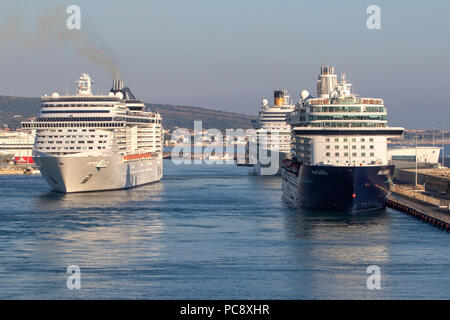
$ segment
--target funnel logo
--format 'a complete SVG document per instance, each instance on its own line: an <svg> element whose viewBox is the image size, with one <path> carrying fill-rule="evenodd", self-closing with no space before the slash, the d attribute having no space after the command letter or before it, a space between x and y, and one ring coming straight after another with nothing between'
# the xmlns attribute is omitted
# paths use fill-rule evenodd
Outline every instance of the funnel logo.
<svg viewBox="0 0 450 320"><path fill-rule="evenodd" d="M81 28L81 10L79 6L77 5L71 5L66 9L66 13L71 15L67 18L66 23L66 25L69 30L75 30L73 29L80 30Z"/></svg>

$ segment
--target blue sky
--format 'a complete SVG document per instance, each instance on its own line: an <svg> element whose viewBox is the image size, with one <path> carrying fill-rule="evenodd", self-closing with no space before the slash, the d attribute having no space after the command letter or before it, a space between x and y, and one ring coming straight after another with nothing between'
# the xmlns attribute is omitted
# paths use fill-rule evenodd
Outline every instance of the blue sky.
<svg viewBox="0 0 450 320"><path fill-rule="evenodd" d="M58 5L64 7L74 3L81 7L83 32L98 40L97 44L108 49L119 66L126 84L146 102L199 106L248 114L257 114L262 97L272 100L273 90L284 88L289 90L293 99L298 100L300 90L305 89L315 93L315 83L320 66L324 64L334 65L338 73L345 71L353 83L354 92L363 96L382 97L388 109L390 125L402 125L406 127L450 127L450 113L448 100L450 65L450 1L288 1L238 0L216 1L209 0L121 1L16 1L3 4L0 14L0 29L4 32L9 18L20 16L24 30L33 35L37 17ZM94 77L96 90L105 91L110 87L112 79L108 72L77 53L69 43L50 42L34 47L19 45L21 34L12 40L1 39L0 55L2 80L0 91L1 95L37 96L55 91L65 92L67 87L73 91L75 81L83 71ZM369 30L366 26L366 7L376 3L381 9L381 30ZM69 16L62 11L62 19Z"/></svg>

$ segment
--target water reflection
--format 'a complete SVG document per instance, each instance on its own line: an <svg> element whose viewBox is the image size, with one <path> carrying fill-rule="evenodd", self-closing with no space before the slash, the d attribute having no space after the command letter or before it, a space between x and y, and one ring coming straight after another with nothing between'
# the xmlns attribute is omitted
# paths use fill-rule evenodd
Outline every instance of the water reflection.
<svg viewBox="0 0 450 320"><path fill-rule="evenodd" d="M369 291L366 286L367 275L366 270L367 266L375 264L381 267L389 262L390 257L389 246L389 215L386 210L355 214L342 212L333 212L313 211L298 209L293 209L284 217L284 225L287 235L292 241L291 250L294 262L300 270L305 268L312 271L306 273L300 283L307 283L311 296L337 298L341 299L346 297L359 298L382 298L385 293ZM383 274L384 281L388 281L389 275ZM343 288L351 288L344 291Z"/></svg>
<svg viewBox="0 0 450 320"><path fill-rule="evenodd" d="M45 235L37 245L36 255L54 265L63 266L75 264L86 270L94 268L128 269L154 259L158 259L163 247L160 237L164 232L164 224L161 218L162 183L158 182L127 190L64 194L49 192L36 197L35 206L39 211L33 215L39 222L36 228L39 234Z"/></svg>
<svg viewBox="0 0 450 320"><path fill-rule="evenodd" d="M134 202L138 203L144 201L161 201L162 197L162 191L163 187L162 182L156 182L154 183L145 185L131 189L94 192L64 194L50 191L41 195L36 198L36 206L38 209L51 210L60 210L78 208L88 209L89 208L109 208L118 207Z"/></svg>
<svg viewBox="0 0 450 320"><path fill-rule="evenodd" d="M299 238L309 238L314 240L313 244L310 251L311 255L326 256L328 260L331 258L337 261L351 263L358 262L363 263L386 262L389 257L387 248L384 244L389 237L389 214L384 210L356 214L341 212L334 212L312 211L299 209L293 211L285 216L285 227L290 237Z"/></svg>

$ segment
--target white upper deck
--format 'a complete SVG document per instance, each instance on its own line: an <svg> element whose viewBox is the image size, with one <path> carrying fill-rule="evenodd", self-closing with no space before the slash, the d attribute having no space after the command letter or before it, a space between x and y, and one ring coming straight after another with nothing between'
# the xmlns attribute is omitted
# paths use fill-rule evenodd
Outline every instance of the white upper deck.
<svg viewBox="0 0 450 320"><path fill-rule="evenodd" d="M339 83L333 67L327 66L322 68L317 83L317 98L312 97L307 90L302 90L302 97L294 112L288 117L288 122L297 128L301 127L306 128L349 128L353 129L360 128L387 128L387 111L383 99L366 97L362 98L352 93L351 89L352 85L347 79L345 74L342 75Z"/></svg>
<svg viewBox="0 0 450 320"><path fill-rule="evenodd" d="M402 135L404 129L399 127L388 127L387 120L387 111L381 98L361 97L352 93L352 85L343 74L339 83L333 66L326 66L321 68L317 83L317 97L312 97L306 89L301 92L301 98L294 111L288 115L287 122L291 125L293 134L292 155L308 164L332 166L365 166L387 164L387 139Z"/></svg>
<svg viewBox="0 0 450 320"><path fill-rule="evenodd" d="M292 104L290 96L287 90L280 90L274 92L274 104L270 106L266 99L262 99L262 106L258 118L258 128L261 128L269 130L277 130L275 129L284 130L290 130L290 126L286 122L286 118L287 114L293 111L296 106Z"/></svg>
<svg viewBox="0 0 450 320"><path fill-rule="evenodd" d="M49 96L43 96L40 114L35 120L21 123L24 129L37 131L35 146L37 151L61 155L75 154L88 152L94 154L115 150L123 154L132 154L138 152L162 152L162 121L160 113L145 111L145 105L132 94L129 88L123 86L122 80L114 80L113 86L108 95L97 95L92 93L92 86L93 82L88 74L83 74L77 82L76 94L61 96L56 92Z"/></svg>

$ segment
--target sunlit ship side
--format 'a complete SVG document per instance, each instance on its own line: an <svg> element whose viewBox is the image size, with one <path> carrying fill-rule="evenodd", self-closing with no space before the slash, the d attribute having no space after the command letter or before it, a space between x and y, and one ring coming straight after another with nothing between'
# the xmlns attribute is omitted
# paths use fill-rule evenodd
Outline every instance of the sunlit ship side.
<svg viewBox="0 0 450 320"><path fill-rule="evenodd" d="M42 109L39 117L33 121L21 123L24 129L36 130L36 138L33 153L33 157L43 176L53 190L64 193L121 189L130 188L161 180L163 171L162 150L162 130L161 117L158 113L145 111L145 105L133 96L129 88L124 88L121 80L114 81L113 86L108 95L93 95L91 89L92 81L88 74L83 74L78 82L78 86L76 95L60 96L56 93L42 97Z"/></svg>
<svg viewBox="0 0 450 320"><path fill-rule="evenodd" d="M267 166L276 166L276 173L281 175L281 164L283 160L291 158L290 149L290 141L291 129L290 125L286 123L286 115L294 110L295 106L291 102L290 96L287 90L274 91L274 104L270 106L266 99L262 99L262 107L256 122L256 131L258 144L262 147L257 149L262 151L265 155L263 157L259 154L257 158L257 162L254 166L254 170L257 175L261 175L264 167ZM278 154L278 162L265 164L260 160L264 157L268 159L273 158L272 152Z"/></svg>
<svg viewBox="0 0 450 320"><path fill-rule="evenodd" d="M284 197L298 206L307 208L341 210L356 212L383 208L386 196L389 192L395 166L388 165L387 152L387 138L402 136L404 129L399 127L387 127L387 113L382 99L361 98L351 93L351 85L343 75L339 85L332 66L322 67L317 86L317 98L312 97L306 89L302 91L300 101L295 110L287 118L292 130L292 159L283 161L282 170L282 185Z"/></svg>

